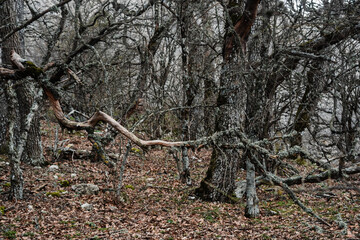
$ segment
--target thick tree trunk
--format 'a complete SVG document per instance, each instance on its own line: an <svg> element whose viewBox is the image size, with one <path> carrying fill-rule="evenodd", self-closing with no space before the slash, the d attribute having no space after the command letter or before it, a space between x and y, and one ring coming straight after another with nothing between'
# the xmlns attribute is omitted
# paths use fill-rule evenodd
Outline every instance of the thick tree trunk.
<svg viewBox="0 0 360 240"><path fill-rule="evenodd" d="M16 93L11 84L6 85L6 94L8 102L8 108L9 112L8 125L9 139L8 144L9 152L8 152L10 160L10 179L11 187L10 192L9 199L23 199L23 188L24 183L23 178L22 171L20 167L20 158L17 151L15 144L16 144L15 139L15 130L16 112L15 108L17 100L16 99Z"/></svg>
<svg viewBox="0 0 360 240"><path fill-rule="evenodd" d="M222 131L234 128L240 128L243 117L244 109L244 96L246 96L243 88L244 78L240 71L245 68L241 60L239 48L244 54L246 50L246 42L250 33L251 28L255 20L260 0L247 0L244 12L241 12L241 1L231 0L228 4L225 15L227 19L226 26L226 30L223 49L223 57L224 63L220 80L220 90L217 101L217 104L219 108L216 120L215 131ZM207 173L205 178L196 192L203 199L215 201L222 201L231 200L235 187L235 181L239 167L241 158L238 150L221 148L215 146ZM223 143L232 144L238 142L238 137L229 135L219 140L219 144Z"/></svg>
<svg viewBox="0 0 360 240"><path fill-rule="evenodd" d="M16 90L17 104L14 109L16 114L15 121L15 131L14 129L15 146L17 146L21 132L24 131L26 117L30 110L35 89L34 83L20 85ZM42 153L42 149L40 131L40 123L38 114L35 116L29 132L29 136L26 149L23 153L21 160L33 165L40 165L44 163L44 158ZM15 5L22 6L21 0L16 1L6 1L0 5L0 13L1 17L0 22L0 38L12 31L15 27L16 19L17 19ZM2 56L1 54L2 64L8 66L12 64L10 60L11 51L14 50L22 55L23 50L19 32L9 37L2 45ZM1 121L0 126L0 149L4 150L8 149L8 138L7 130L8 128L7 121ZM6 110L8 103L6 97L5 99L3 94L0 98L1 104L0 120L7 118L8 111Z"/></svg>
<svg viewBox="0 0 360 240"><path fill-rule="evenodd" d="M223 149L215 146L212 155L210 165L208 169L207 174L201 185L197 190L197 194L204 199L214 201L229 201L235 188L235 181L239 167L241 157L238 150L234 149ZM223 74L221 77L221 85L223 87L218 96L217 104L219 107L219 112L216 118L215 132L240 128L241 122L241 116L243 111L242 96L243 91L239 88L239 84L238 80L242 78L239 73L237 64L225 64L223 68ZM218 144L227 143L237 143L237 136L225 136L218 140Z"/></svg>
<svg viewBox="0 0 360 240"><path fill-rule="evenodd" d="M2 91L5 89L5 82L1 80L0 97L0 153L7 154L8 152L9 136L8 132L9 128L7 118L8 120L8 102L6 98L5 92ZM0 4L0 38L4 37L5 35L13 29L16 19L14 1L6 1ZM2 65L7 66L11 65L10 57L10 53L13 48L16 52L20 52L19 46L20 46L18 34L14 34L4 42L1 46L1 59Z"/></svg>

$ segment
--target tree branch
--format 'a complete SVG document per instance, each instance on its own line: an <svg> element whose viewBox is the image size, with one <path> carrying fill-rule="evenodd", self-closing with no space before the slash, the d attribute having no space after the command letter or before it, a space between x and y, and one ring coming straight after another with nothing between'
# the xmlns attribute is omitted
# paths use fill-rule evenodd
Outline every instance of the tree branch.
<svg viewBox="0 0 360 240"><path fill-rule="evenodd" d="M26 21L26 22L15 28L3 37L3 39L0 39L0 44L2 43L15 33L26 27L35 21L42 17L46 14L50 12L55 11L57 8L62 6L73 0L65 0L48 8L40 13L35 15L30 19Z"/></svg>

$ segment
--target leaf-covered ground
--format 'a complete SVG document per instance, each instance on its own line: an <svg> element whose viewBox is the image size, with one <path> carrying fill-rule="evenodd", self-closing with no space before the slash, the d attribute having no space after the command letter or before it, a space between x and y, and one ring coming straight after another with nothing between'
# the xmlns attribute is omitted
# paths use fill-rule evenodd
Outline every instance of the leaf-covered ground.
<svg viewBox="0 0 360 240"><path fill-rule="evenodd" d="M319 223L301 210L276 186L262 186L258 192L260 201L261 215L255 219L248 219L243 216L245 204L241 202L236 204L205 202L193 197L193 191L205 174L211 153L207 150L202 150L195 155L191 153L191 171L194 186L188 187L180 182L174 161L166 149L152 149L143 157L135 147L131 153L125 172L122 192L123 202L116 204L114 200L114 179L108 167L102 163L68 157L52 163L59 166L59 171L51 172L47 166L39 168L23 165L25 181L25 199L17 202L7 200L7 192L9 188L9 167L5 156L1 156L0 181L0 233L4 239L360 239L360 204L359 191L340 188L347 184L359 187L359 175L353 176L345 182L330 180L321 183L293 187L300 199L330 223L331 227ZM60 134L61 141L66 140L63 145L75 149L90 150L90 145L86 137L80 133ZM100 186L100 194L91 196L77 195L70 186L79 183L92 183ZM43 130L44 148L54 146L55 132L54 127L50 126ZM80 207L85 203L93 204L93 210L87 211ZM347 226L338 226L339 216ZM119 147L114 145L113 152L119 153ZM328 199L324 193L333 193ZM47 154L47 158L51 160L51 154ZM66 180L71 184L66 186Z"/></svg>

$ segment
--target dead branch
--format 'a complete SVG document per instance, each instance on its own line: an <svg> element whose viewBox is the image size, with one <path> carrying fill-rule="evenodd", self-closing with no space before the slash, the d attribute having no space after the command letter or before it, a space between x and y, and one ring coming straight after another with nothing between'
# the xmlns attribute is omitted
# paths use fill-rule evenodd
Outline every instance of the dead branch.
<svg viewBox="0 0 360 240"><path fill-rule="evenodd" d="M26 60L24 59L18 54L13 50L11 50L11 55L10 59L13 64L20 70L23 71L25 70L25 68L23 64Z"/></svg>
<svg viewBox="0 0 360 240"><path fill-rule="evenodd" d="M0 75L4 76L7 77L5 76L10 76L14 74L15 74L15 70L13 70L5 68L0 68Z"/></svg>
<svg viewBox="0 0 360 240"><path fill-rule="evenodd" d="M251 160L253 160L255 164L255 165L259 167L263 172L266 177L277 185L283 188L284 190L297 205L304 211L310 215L314 217L324 224L328 226L330 226L330 224L318 215L311 209L307 207L299 200L295 194L285 182L279 177L267 171L263 165L260 162L253 154Z"/></svg>

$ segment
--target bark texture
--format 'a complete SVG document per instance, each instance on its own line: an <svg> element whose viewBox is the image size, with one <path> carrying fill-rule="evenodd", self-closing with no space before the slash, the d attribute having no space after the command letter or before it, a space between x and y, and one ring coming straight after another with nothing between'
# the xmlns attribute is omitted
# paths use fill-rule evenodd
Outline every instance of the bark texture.
<svg viewBox="0 0 360 240"><path fill-rule="evenodd" d="M5 39L2 44L2 56L1 54L2 64L8 67L11 65L17 65L9 59L13 50L23 55L23 48L20 39L20 35L19 31L15 32L16 27L17 17L16 4L21 7L21 0L16 1L6 1L0 5L0 16L1 14L0 24L2 27L0 30L0 38ZM19 137L24 130L26 123L24 122L30 111L31 106L33 103L33 97L35 93L35 84L32 82L26 82L25 78L24 81L27 84L22 84L15 88L17 99L14 109L16 115L15 120L15 127L14 131L15 145L18 145ZM26 143L26 149L21 156L21 160L32 165L40 165L44 163L44 159L42 153L40 130L40 122L38 114L35 114L31 127L29 131L29 138ZM6 95L0 94L1 109L0 116L0 128L0 147L5 153L8 148L8 136L7 131L9 126L7 125L5 120L8 113L7 108L8 103L6 98L3 97ZM9 36L9 32L14 32L13 34ZM2 80L0 84L5 84Z"/></svg>
<svg viewBox="0 0 360 240"><path fill-rule="evenodd" d="M227 19L224 39L223 56L223 64L222 73L220 79L220 91L218 96L217 103L219 110L216 120L215 132L219 131L223 131L234 128L240 128L243 112L243 97L244 89L241 88L243 79L241 72L243 66L241 54L238 50L240 45L244 54L246 50L246 42L249 36L251 28L255 20L260 0L248 0L245 6L245 10L241 12L240 1L229 1L226 14ZM212 155L210 164L205 178L196 192L203 199L214 201L226 201L231 200L235 187L235 180L239 167L241 157L237 149L228 149L215 146ZM238 143L238 138L234 135L229 135L219 139L219 143Z"/></svg>

